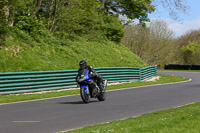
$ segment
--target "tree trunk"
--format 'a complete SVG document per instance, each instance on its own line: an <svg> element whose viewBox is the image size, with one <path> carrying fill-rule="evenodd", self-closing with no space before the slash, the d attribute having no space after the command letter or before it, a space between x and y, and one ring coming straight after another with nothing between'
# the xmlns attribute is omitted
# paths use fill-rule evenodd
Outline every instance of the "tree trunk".
<svg viewBox="0 0 200 133"><path fill-rule="evenodd" d="M57 10L58 6L58 0L55 0L54 8L53 13L51 26L50 31L52 34L54 26L56 19Z"/></svg>
<svg viewBox="0 0 200 133"><path fill-rule="evenodd" d="M104 15L105 7L105 1L107 0L102 0L101 8L101 12L103 16ZM104 21L102 16L101 19L101 23L104 24Z"/></svg>
<svg viewBox="0 0 200 133"><path fill-rule="evenodd" d="M102 0L101 8L101 12L103 15L105 8L105 1L107 0Z"/></svg>
<svg viewBox="0 0 200 133"><path fill-rule="evenodd" d="M52 0L48 2L50 3L49 9L46 9L49 11L48 16L48 22L47 26L50 31L51 24L51 20L52 12L52 6L54 2L54 0Z"/></svg>
<svg viewBox="0 0 200 133"><path fill-rule="evenodd" d="M6 5L2 8L4 8L4 19L6 24L12 27L14 24L14 20L13 17L14 19L14 14L11 14L10 11L9 7Z"/></svg>
<svg viewBox="0 0 200 133"><path fill-rule="evenodd" d="M8 21L9 15L9 9L7 5L5 5L4 8L5 21L8 25L8 23L9 19Z"/></svg>
<svg viewBox="0 0 200 133"><path fill-rule="evenodd" d="M36 0L36 8L35 15L36 15L40 8L42 3L42 0Z"/></svg>

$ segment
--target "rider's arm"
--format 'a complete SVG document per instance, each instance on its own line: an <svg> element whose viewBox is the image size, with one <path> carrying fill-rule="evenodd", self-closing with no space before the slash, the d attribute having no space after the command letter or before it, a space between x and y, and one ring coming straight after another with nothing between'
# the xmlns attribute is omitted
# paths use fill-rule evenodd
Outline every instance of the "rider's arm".
<svg viewBox="0 0 200 133"><path fill-rule="evenodd" d="M88 65L88 70L89 68L90 73L92 76L96 76L97 74L97 73L93 68L92 66Z"/></svg>
<svg viewBox="0 0 200 133"><path fill-rule="evenodd" d="M77 73L76 78L76 82L78 82L79 76ZM79 68L78 72L78 74L80 70Z"/></svg>

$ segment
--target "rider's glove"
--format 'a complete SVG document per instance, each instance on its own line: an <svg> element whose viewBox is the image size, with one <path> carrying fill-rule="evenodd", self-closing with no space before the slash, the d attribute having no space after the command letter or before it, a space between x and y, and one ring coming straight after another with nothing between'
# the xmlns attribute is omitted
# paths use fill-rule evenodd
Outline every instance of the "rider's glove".
<svg viewBox="0 0 200 133"><path fill-rule="evenodd" d="M96 76L96 74L92 72L88 75L92 77Z"/></svg>

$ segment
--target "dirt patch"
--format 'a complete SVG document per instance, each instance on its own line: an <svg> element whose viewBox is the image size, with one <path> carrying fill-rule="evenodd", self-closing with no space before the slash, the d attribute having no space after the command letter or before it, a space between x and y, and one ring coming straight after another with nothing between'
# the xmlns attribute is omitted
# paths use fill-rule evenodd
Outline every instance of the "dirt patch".
<svg viewBox="0 0 200 133"><path fill-rule="evenodd" d="M146 82L152 81L156 81L160 79L160 76L156 76L158 77L154 77L150 79L146 80Z"/></svg>

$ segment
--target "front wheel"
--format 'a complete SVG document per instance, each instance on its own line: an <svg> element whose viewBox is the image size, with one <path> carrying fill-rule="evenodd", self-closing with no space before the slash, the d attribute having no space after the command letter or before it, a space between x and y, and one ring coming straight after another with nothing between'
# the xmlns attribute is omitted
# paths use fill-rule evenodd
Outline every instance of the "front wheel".
<svg viewBox="0 0 200 133"><path fill-rule="evenodd" d="M86 88L80 88L80 94L82 99L84 103L89 103L90 99L89 94L86 93Z"/></svg>

